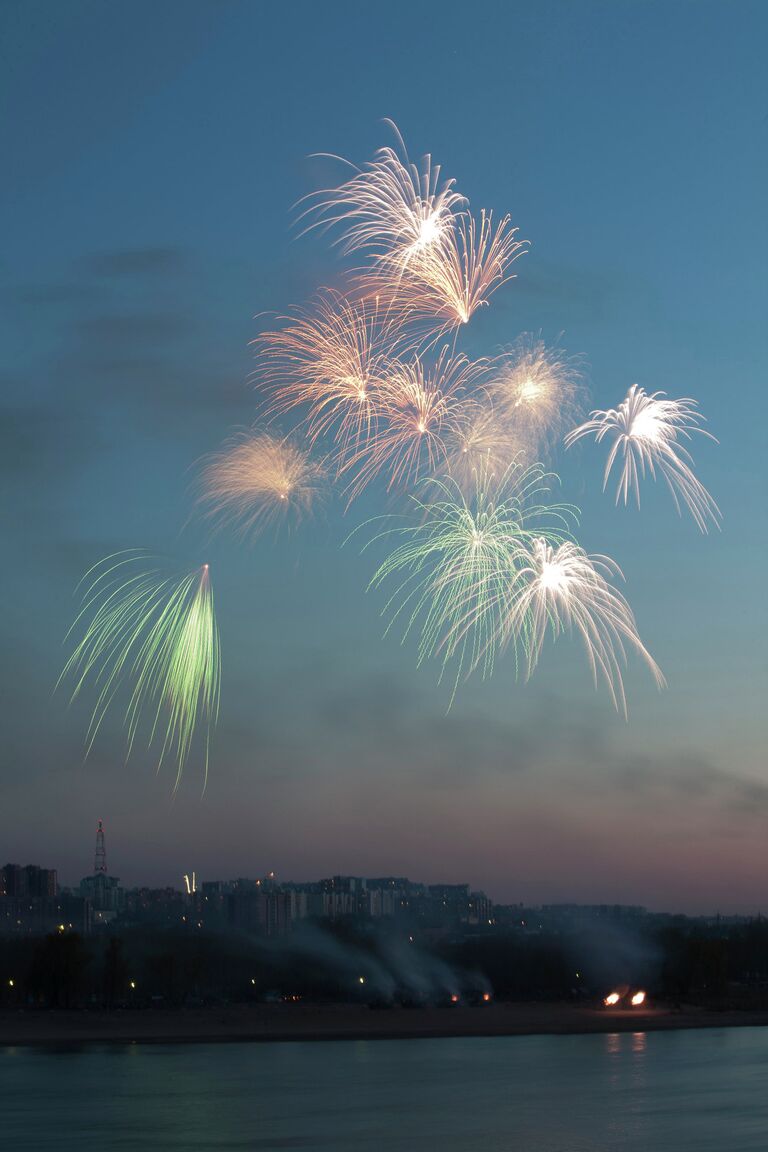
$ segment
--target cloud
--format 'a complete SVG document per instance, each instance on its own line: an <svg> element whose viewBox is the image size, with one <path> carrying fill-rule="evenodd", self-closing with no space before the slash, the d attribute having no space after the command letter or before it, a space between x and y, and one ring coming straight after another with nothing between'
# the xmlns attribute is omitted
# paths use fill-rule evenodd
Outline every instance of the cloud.
<svg viewBox="0 0 768 1152"><path fill-rule="evenodd" d="M89 272L100 277L159 277L176 276L189 270L191 262L188 252L180 248L171 246L157 246L108 251L92 255L86 262L86 267Z"/></svg>
<svg viewBox="0 0 768 1152"><path fill-rule="evenodd" d="M112 311L84 315L77 326L80 337L92 349L109 351L116 347L132 352L137 347L164 345L184 337L195 328L193 316L189 313L154 310L140 311Z"/></svg>
<svg viewBox="0 0 768 1152"><path fill-rule="evenodd" d="M4 289L3 296L11 304L25 308L47 306L55 307L62 306L77 306L97 302L101 295L95 284L73 282L67 282L32 285L18 285Z"/></svg>
<svg viewBox="0 0 768 1152"><path fill-rule="evenodd" d="M87 426L69 409L50 405L43 408L32 405L20 404L0 407L0 474L8 480L22 479L26 493L48 491L54 481L59 485L65 477L79 472L98 450L98 440L91 426Z"/></svg>
<svg viewBox="0 0 768 1152"><path fill-rule="evenodd" d="M159 285L164 279L175 280L182 274L189 273L193 266L191 255L185 249L170 246L164 247L159 246L109 251L93 254L78 263L69 279L36 284L13 283L4 287L1 295L9 305L22 307L95 305L104 302L105 280L127 283L134 281L153 281ZM7 269L0 263L0 275L7 275Z"/></svg>
<svg viewBox="0 0 768 1152"><path fill-rule="evenodd" d="M631 756L625 757L614 766L616 785L637 797L651 800L658 805L673 803L677 806L693 806L699 804L710 804L742 816L754 815L762 818L768 810L768 783L734 774L713 764L703 755L693 750L656 758Z"/></svg>
<svg viewBox="0 0 768 1152"><path fill-rule="evenodd" d="M420 776L428 785L456 789L474 786L484 774L500 779L528 774L547 764L567 759L576 750L582 750L586 759L591 758L596 738L587 724L564 702L536 696L517 709L514 720L458 700L448 713L441 708L441 698L420 687L416 678L405 684L383 674L356 680L343 679L324 691L309 722L311 730L325 732L320 742L336 750L341 746L352 763L357 758L367 762L383 762Z"/></svg>
<svg viewBox="0 0 768 1152"><path fill-rule="evenodd" d="M388 773L404 772L425 784L454 790L475 787L482 778L500 783L511 777L535 790L539 776L548 790L555 786L565 805L601 802L625 805L628 800L664 811L700 810L701 814L763 818L768 809L768 784L721 768L695 747L671 753L640 754L626 749L623 727L612 737L597 716L573 707L566 699L538 692L523 697L509 718L497 711L490 713L459 699L449 713L441 712L438 699L420 688L415 680L405 684L383 674L356 680L342 679L324 689L306 719L307 729L329 759L349 764L387 765Z"/></svg>
<svg viewBox="0 0 768 1152"><path fill-rule="evenodd" d="M100 253L89 257L69 282L10 287L4 294L20 312L22 325L38 325L36 311L40 305L65 306L57 326L47 325L48 346L42 345L36 356L34 395L44 394L49 388L49 403L57 417L64 397L69 414L113 430L115 407L132 412L141 425L147 413L163 419L158 431L176 440L198 435L193 415L222 414L222 435L230 412L238 423L251 421L255 413L254 398L241 375L211 362L207 336L216 330L207 324L191 282L183 292L174 287L171 306L164 280L191 266L191 257L183 249L156 247ZM12 383L14 392L23 397L32 392L29 370ZM136 285L120 282L131 276ZM185 419L180 421L177 414L183 410Z"/></svg>
<svg viewBox="0 0 768 1152"><path fill-rule="evenodd" d="M500 295L495 307L518 315L521 308L529 308L538 315L547 318L555 316L558 324L572 326L578 322L602 320L611 312L612 304L622 287L612 276L539 259L533 253L528 255L515 266L516 277L508 294Z"/></svg>

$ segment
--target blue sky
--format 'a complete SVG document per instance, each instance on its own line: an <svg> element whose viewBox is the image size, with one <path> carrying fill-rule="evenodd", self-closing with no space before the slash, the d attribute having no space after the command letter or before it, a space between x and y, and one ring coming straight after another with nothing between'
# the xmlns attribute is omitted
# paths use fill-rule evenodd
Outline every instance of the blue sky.
<svg viewBox="0 0 768 1152"><path fill-rule="evenodd" d="M667 907L761 907L766 811L765 409L766 351L766 8L760 3L501 3L373 6L348 3L25 3L0 8L1 212L8 225L0 259L2 362L3 661L0 856L55 866L71 881L87 868L96 818L107 824L113 869L127 882L175 882L193 866L201 876L277 872L293 878L345 871L468 880L501 900L620 899ZM189 518L196 463L256 411L249 377L257 314L303 302L318 285L341 283L342 265L321 238L296 238L289 207L337 171L311 154L331 151L361 163L391 139L382 118L395 119L414 158L429 150L474 206L509 212L531 246L512 280L466 330L464 348L478 355L532 330L585 356L594 406L615 406L631 383L697 398L720 445L696 444L697 471L724 511L723 532L704 537L675 513L664 488L645 490L642 510L617 508L600 490L602 454L586 447L557 458L564 496L582 507L581 543L620 562L642 635L670 682L661 696L638 664L628 671L629 722L615 715L605 692L594 693L578 644L560 640L526 687L501 663L493 680L466 684L449 716L436 668L417 668L414 647L382 636L381 599L365 592L372 561L341 542L359 519L382 509L374 491L345 519L338 506L303 532L248 547ZM118 719L83 764L85 711L52 694L80 575L99 556L127 545L159 550L185 566L211 561L224 649L223 707L209 789L201 802L195 762L176 800L148 754L125 765Z"/></svg>

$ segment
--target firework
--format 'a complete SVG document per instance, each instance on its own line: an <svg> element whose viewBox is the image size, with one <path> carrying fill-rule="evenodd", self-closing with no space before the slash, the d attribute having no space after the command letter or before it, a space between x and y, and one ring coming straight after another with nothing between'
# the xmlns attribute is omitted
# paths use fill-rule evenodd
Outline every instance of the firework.
<svg viewBox="0 0 768 1152"><path fill-rule="evenodd" d="M454 695L461 677L479 666L484 676L490 675L514 600L517 586L534 538L539 535L555 544L560 543L575 512L570 506L544 503L554 478L537 465L526 469L515 461L498 479L483 471L476 472L474 493L468 498L452 478L426 480L425 499L412 497L415 522L380 532L373 540L393 537L401 541L376 571L369 587L379 587L394 577L398 584L384 607L384 615L390 616L387 631L404 620L404 641L414 630L419 632L418 664L436 656L441 662L441 679L451 661L455 666Z"/></svg>
<svg viewBox="0 0 768 1152"><path fill-rule="evenodd" d="M352 476L349 488L354 496L373 478L381 474L386 476L388 490L413 484L427 472L436 472L446 458L446 436L460 412L463 394L474 387L483 368L462 355L452 356L446 346L433 363L418 357L409 362L400 362L391 366L390 374L379 392L379 417L375 436L367 440L345 466Z"/></svg>
<svg viewBox="0 0 768 1152"><path fill-rule="evenodd" d="M548 630L555 638L563 632L575 631L581 636L596 685L599 674L605 680L615 706L626 714L626 701L621 670L626 661L626 650L629 646L641 656L650 669L659 688L665 684L662 673L640 640L633 614L625 598L607 580L622 574L617 565L606 556L590 556L576 544L568 540L555 544L540 536L533 540L528 560L521 570L514 597L504 627L504 636L525 651L528 677L536 666Z"/></svg>
<svg viewBox="0 0 768 1152"><path fill-rule="evenodd" d="M458 415L453 419L450 432L446 438L446 472L466 491L471 491L475 484L475 478L478 473L493 476L500 476L506 471L512 461L519 457L523 446L521 440L510 427L507 421L500 419L486 392L481 389L479 395L467 400L462 404Z"/></svg>
<svg viewBox="0 0 768 1152"><path fill-rule="evenodd" d="M168 578L147 567L147 556L131 551L108 557L86 573L82 607L68 636L83 628L83 634L66 663L60 679L74 677L73 702L90 681L98 694L86 737L86 747L89 752L103 720L120 689L128 685L129 696L125 714L129 755L143 719L150 729L149 744L160 743L158 771L167 757L172 757L176 766L175 792L199 723L205 726L205 778L207 782L210 729L218 717L220 686L220 650L208 564L181 578Z"/></svg>
<svg viewBox="0 0 768 1152"><path fill-rule="evenodd" d="M564 429L571 424L578 414L580 386L580 375L576 358L569 357L558 348L548 348L541 339L530 334L523 334L511 350L504 353L494 361L489 392L499 416L529 452L535 455L559 440Z"/></svg>
<svg viewBox="0 0 768 1152"><path fill-rule="evenodd" d="M267 409L268 415L282 415L298 407L304 407L307 433L310 441L331 434L342 457L350 450L357 450L375 431L379 393L389 374L391 361L398 347L398 334L392 322L381 316L376 299L351 301L334 290L327 289L319 293L310 309L297 309L279 330L262 334L257 340L263 360L259 378L270 395Z"/></svg>
<svg viewBox="0 0 768 1152"><path fill-rule="evenodd" d="M201 500L207 506L209 515L220 515L225 522L238 524L245 534L257 534L276 523L287 520L296 523L309 515L326 494L327 478L324 466L293 440L265 431L254 430L237 435L218 453L209 458L203 470Z"/></svg>
<svg viewBox="0 0 768 1152"><path fill-rule="evenodd" d="M640 507L640 483L647 471L654 480L658 471L666 482L679 514L683 504L687 507L701 531L707 533L709 520L717 526L720 515L717 505L693 473L691 456L680 441L681 436L689 441L696 431L714 440L710 433L700 427L703 418L696 410L696 401L689 398L674 400L666 399L663 392L648 394L639 386L633 385L617 409L592 411L589 420L569 433L565 441L567 447L593 432L598 443L607 438L612 441L604 475L603 490L606 488L614 463L621 460L616 502L628 503L631 491Z"/></svg>
<svg viewBox="0 0 768 1152"><path fill-rule="evenodd" d="M377 151L373 160L338 188L322 190L307 197L300 219L312 218L307 228L339 228L339 238L337 242L345 253L368 251L374 259L392 269L402 271L425 251L442 243L451 229L454 213L465 199L454 190L454 180L440 180L440 168L426 155L419 166L410 162L403 140L394 124L388 121L396 135L399 148L386 147Z"/></svg>
<svg viewBox="0 0 768 1152"><path fill-rule="evenodd" d="M493 292L512 277L508 267L526 249L526 242L517 239L518 229L510 227L511 219L507 214L495 225L492 213L482 210L478 219L466 212L458 213L437 244L425 248L411 259L406 267L391 275L388 266L375 268L360 279L363 294L385 302L389 314L398 318L401 323L439 323L437 336L467 323L478 308L487 304Z"/></svg>

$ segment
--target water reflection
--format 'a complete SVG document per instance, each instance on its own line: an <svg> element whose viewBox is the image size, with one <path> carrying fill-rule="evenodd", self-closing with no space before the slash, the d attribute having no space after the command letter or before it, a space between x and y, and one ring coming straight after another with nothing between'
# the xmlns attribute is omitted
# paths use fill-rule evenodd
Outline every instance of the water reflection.
<svg viewBox="0 0 768 1152"><path fill-rule="evenodd" d="M104 1152L103 1132L119 1133L119 1152L251 1152L295 1148L315 1152L427 1152L435 1147L443 1152L654 1152L765 1152L768 1127L768 1097L763 1088L768 1057L768 1030L743 1029L691 1032L365 1042L338 1042L81 1048L67 1053L20 1048L0 1050L0 1108L4 1145L16 1152Z"/></svg>

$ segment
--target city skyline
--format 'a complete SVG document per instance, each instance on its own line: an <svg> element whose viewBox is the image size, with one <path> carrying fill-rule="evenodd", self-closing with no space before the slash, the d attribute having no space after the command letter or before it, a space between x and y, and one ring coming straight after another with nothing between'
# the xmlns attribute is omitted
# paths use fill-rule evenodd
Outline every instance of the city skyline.
<svg viewBox="0 0 768 1152"><path fill-rule="evenodd" d="M314 889L341 881L379 887L385 883L427 890L443 888L466 888L468 893L486 898L494 907L557 908L632 908L655 915L712 916L763 916L763 905L748 909L727 906L688 908L653 905L649 907L627 899L593 900L572 900L566 895L535 901L526 899L521 891L512 898L510 889L503 900L480 883L445 875L438 868L434 878L415 880L402 869L394 868L388 872L364 874L358 870L345 870L320 874L313 878L282 875L277 869L254 869L252 865L241 872L204 874L193 868L161 883L134 883L132 876L115 875L118 870L110 867L106 849L106 830L103 820L97 820L93 868L84 870L79 879L62 879L58 868L49 864L8 862L0 868L0 880L8 868L34 874L34 890L29 893L39 895L37 888L42 884L59 892L92 894L92 882L103 877L115 892L155 891L160 892L174 891L184 896L214 888L233 892L238 885L255 886L264 885L278 889ZM7 894L0 883L0 896ZM566 883L562 892L569 891Z"/></svg>
<svg viewBox="0 0 768 1152"><path fill-rule="evenodd" d="M450 890L465 893L467 898L481 897L490 907L509 914L514 908L532 912L593 915L602 913L714 920L761 920L765 918L760 908L751 913L735 912L728 908L693 911L686 909L650 908L625 901L578 902L565 899L536 903L522 899L498 901L480 885L458 880L427 881L398 874L383 876L366 876L350 872L313 878L286 878L273 871L249 875L204 877L191 873L183 874L179 884L135 884L96 870L88 872L77 883L61 882L57 869L38 864L7 862L0 869L0 897L20 895L10 891L6 879L11 871L20 875L24 896L36 899L85 895L93 903L94 892L92 882L105 874L112 891L123 896L141 893L173 894L182 897L205 897L206 891L224 894L268 892L328 892L337 891L378 892L387 889L419 892L434 898ZM341 908L329 918L343 917L347 913ZM388 916L388 911L378 910L373 916Z"/></svg>

